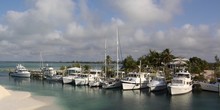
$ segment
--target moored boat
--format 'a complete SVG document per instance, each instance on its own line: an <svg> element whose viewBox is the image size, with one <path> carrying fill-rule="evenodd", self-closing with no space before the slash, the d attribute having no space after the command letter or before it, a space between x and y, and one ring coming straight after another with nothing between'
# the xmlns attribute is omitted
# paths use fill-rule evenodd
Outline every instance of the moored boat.
<svg viewBox="0 0 220 110"><path fill-rule="evenodd" d="M119 88L122 87L122 84L120 79L114 78L116 79L110 79L103 81L102 86L102 88L107 89Z"/></svg>
<svg viewBox="0 0 220 110"><path fill-rule="evenodd" d="M220 84L220 78L217 78L217 81L213 83L199 82L200 86L201 84L201 89L204 90L208 91L219 92Z"/></svg>
<svg viewBox="0 0 220 110"><path fill-rule="evenodd" d="M9 75L15 77L21 77L26 78L30 78L31 74L30 73L23 65L20 64L19 63L16 67L14 72L10 72Z"/></svg>
<svg viewBox="0 0 220 110"><path fill-rule="evenodd" d="M128 73L128 76L125 78L121 80L122 84L122 89L125 90L129 90L140 89L147 88L147 86L150 80L148 79L150 79L149 74L151 73L144 73L138 72L140 73Z"/></svg>
<svg viewBox="0 0 220 110"><path fill-rule="evenodd" d="M167 88L167 84L165 78L166 77L161 76L157 76L153 78L148 85L148 86L151 92L152 91L156 91L163 90Z"/></svg>
<svg viewBox="0 0 220 110"><path fill-rule="evenodd" d="M191 75L188 71L184 70L182 70L176 73L175 74L172 80L171 79L171 83L168 86L168 90L171 95L173 95L184 94L192 91L192 80Z"/></svg>
<svg viewBox="0 0 220 110"><path fill-rule="evenodd" d="M81 74L81 68L77 67L71 67L73 68L68 68L67 71L67 76L65 76L61 79L63 79L63 83L65 84L69 84L73 83L74 85L75 81L74 81L76 77L78 77L79 74Z"/></svg>

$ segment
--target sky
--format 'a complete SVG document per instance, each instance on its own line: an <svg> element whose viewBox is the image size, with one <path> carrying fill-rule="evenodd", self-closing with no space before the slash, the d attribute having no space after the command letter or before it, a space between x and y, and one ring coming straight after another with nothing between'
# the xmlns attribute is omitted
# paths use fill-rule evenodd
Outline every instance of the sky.
<svg viewBox="0 0 220 110"><path fill-rule="evenodd" d="M161 52L167 48L171 50L173 55L189 58L194 57L198 57L209 62L214 62L214 56L220 56L220 17L219 10L220 0L113 0L29 0L0 0L0 61L37 61L41 60L40 54L45 61L103 61L105 53L105 40L106 42L106 54L111 56L112 60L116 60L117 52L117 29L119 33L119 46L122 58L125 58L130 55L135 59L148 54L150 49Z"/></svg>

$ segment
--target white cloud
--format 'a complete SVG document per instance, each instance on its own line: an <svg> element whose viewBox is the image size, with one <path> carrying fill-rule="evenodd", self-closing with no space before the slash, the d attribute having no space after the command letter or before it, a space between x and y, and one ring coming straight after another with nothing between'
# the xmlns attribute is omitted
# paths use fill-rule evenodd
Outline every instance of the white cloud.
<svg viewBox="0 0 220 110"><path fill-rule="evenodd" d="M118 8L121 13L122 14L123 14L128 18L129 22L138 23L138 25L150 24L155 23L166 23L170 21L175 14L181 12L176 10L181 10L180 4L181 2L181 0L174 0L176 1L170 0L160 0L157 2L153 0L116 0L118 1L112 3Z"/></svg>
<svg viewBox="0 0 220 110"><path fill-rule="evenodd" d="M8 11L4 18L6 22L0 24L0 46L1 55L0 60L4 60L6 57L10 56L9 60L39 60L39 52L43 52L46 60L65 60L69 61L76 60L103 60L104 54L104 42L107 38L107 52L112 58L114 60L116 56L116 27L119 26L119 33L120 43L124 57L131 55L136 58L148 53L149 48L150 49L162 51L166 48L170 48L175 55L180 55L188 57L197 56L210 60L219 50L220 29L207 24L195 25L188 23L178 27L170 27L166 25L167 28L158 29L157 24L162 25L171 22L174 17L182 11L181 6L182 0L126 0L108 1L110 8L112 12L109 12L107 8L105 13L116 13L109 17L103 17L102 13L98 13L99 11L93 9L88 3L91 3L87 0L80 1L64 0L33 0L33 5L28 9L22 12L12 10Z"/></svg>

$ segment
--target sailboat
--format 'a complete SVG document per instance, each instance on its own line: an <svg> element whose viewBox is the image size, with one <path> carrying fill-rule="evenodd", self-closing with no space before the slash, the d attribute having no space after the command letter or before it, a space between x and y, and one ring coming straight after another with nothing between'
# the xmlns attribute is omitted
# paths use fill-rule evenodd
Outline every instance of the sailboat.
<svg viewBox="0 0 220 110"><path fill-rule="evenodd" d="M117 38L116 42L117 48L117 58L116 62L117 60L116 67L116 74L117 72L116 78L112 79L108 79L104 81L103 80L102 88L107 89L117 88L122 87L122 84L120 79L119 78L119 70L118 72L119 68L119 64L118 66L119 60L118 55L119 51L119 47L118 49L119 43L119 38L118 27L117 30L117 36L116 34ZM105 74L106 72L106 42L105 44Z"/></svg>
<svg viewBox="0 0 220 110"><path fill-rule="evenodd" d="M41 62L40 67L41 71L43 74L43 78L47 80L60 81L62 80L62 75L57 75L56 70L52 67L47 64L45 65L47 66L44 66L43 61L42 53L40 53Z"/></svg>

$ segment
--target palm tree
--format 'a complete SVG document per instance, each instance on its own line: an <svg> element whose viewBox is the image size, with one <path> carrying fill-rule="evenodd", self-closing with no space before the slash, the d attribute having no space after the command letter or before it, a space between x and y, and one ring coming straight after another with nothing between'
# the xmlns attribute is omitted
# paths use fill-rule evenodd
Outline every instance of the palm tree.
<svg viewBox="0 0 220 110"><path fill-rule="evenodd" d="M174 57L171 53L173 51L168 50L170 49L165 49L161 54L161 61L166 65L170 62L171 62Z"/></svg>
<svg viewBox="0 0 220 110"><path fill-rule="evenodd" d="M135 71L137 70L137 66L136 61L131 57L133 56L128 55L130 56L128 56L124 59L122 63L123 63L123 66L126 73L130 72Z"/></svg>

